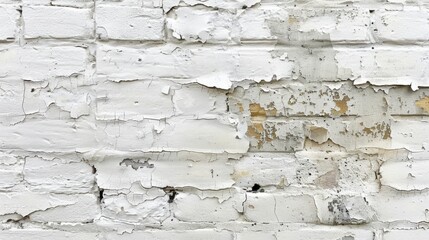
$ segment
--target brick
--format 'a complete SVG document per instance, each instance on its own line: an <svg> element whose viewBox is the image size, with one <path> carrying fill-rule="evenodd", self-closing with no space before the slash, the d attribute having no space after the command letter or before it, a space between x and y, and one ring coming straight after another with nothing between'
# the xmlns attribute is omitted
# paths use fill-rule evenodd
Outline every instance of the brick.
<svg viewBox="0 0 429 240"><path fill-rule="evenodd" d="M252 8L240 15L238 22L241 28L240 37L246 41L250 41L263 39L274 40L281 43L293 43L300 44L304 42L320 41L343 42L351 43L354 42L370 42L370 37L369 30L370 18L369 13L363 9L349 8L344 8L340 10L334 8L322 9L290 8L281 3L272 5L262 4L258 7Z"/></svg>
<svg viewBox="0 0 429 240"><path fill-rule="evenodd" d="M396 86L388 90L388 94L385 97L388 105L389 113L393 115L425 115L429 114L429 110L427 106L428 98L427 99L429 88L420 88L419 91L413 91L408 87L398 87Z"/></svg>
<svg viewBox="0 0 429 240"><path fill-rule="evenodd" d="M107 189L129 189L134 182L141 182L141 185L148 188L152 187L150 183L150 176L153 169L147 168L141 168L137 171L130 167L127 167L125 164L119 165L124 160L117 156L107 156L101 160L103 161L93 163L95 168L96 168L97 174L96 173L97 184L100 188ZM115 178L111 179L110 176L114 175L119 174L124 178Z"/></svg>
<svg viewBox="0 0 429 240"><path fill-rule="evenodd" d="M1 153L0 156L0 189L3 191L8 191L14 187L15 186L21 183L23 179L23 173L22 175L24 165L23 161L16 156L8 154Z"/></svg>
<svg viewBox="0 0 429 240"><path fill-rule="evenodd" d="M231 187L234 183L231 175L233 171L232 166L228 161L228 157L224 155L184 152L162 152L164 153L130 154L126 157L120 155L116 156L112 153L104 158L103 161L94 163L97 173L97 184L104 189L129 189L134 182L138 182L146 188L155 187L163 188L168 187L193 187L206 190L217 190ZM110 176L118 174L124 176L119 179L111 179ZM171 171L172 167L176 170Z"/></svg>
<svg viewBox="0 0 429 240"><path fill-rule="evenodd" d="M234 165L234 170L233 177L236 186L251 188L255 184L259 184L260 186L279 185L279 186L284 185L288 186L292 184L296 183L297 167L297 161L294 154L274 153L253 153L239 159Z"/></svg>
<svg viewBox="0 0 429 240"><path fill-rule="evenodd" d="M335 229L331 228L327 229L319 228L315 228L309 229L295 230L281 231L276 234L277 238L283 240L287 239L304 240L317 240L321 239L328 240L346 239L363 240L372 240L375 238L373 237L374 233L369 230L362 230L346 228L336 227Z"/></svg>
<svg viewBox="0 0 429 240"><path fill-rule="evenodd" d="M396 120L391 123L392 131L391 135L392 137L392 148L403 148L407 149L411 151L417 151L424 150L428 144L427 139L426 132L429 127L429 123L423 120L422 121L410 120Z"/></svg>
<svg viewBox="0 0 429 240"><path fill-rule="evenodd" d="M427 221L427 203L429 196L427 191L422 192L404 191L397 191L386 188L382 188L379 194L376 194L366 197L370 207L375 210L375 217L378 221L387 222L391 222L405 220L405 221L416 222Z"/></svg>
<svg viewBox="0 0 429 240"><path fill-rule="evenodd" d="M24 113L22 103L24 96L24 82L18 79L2 79L0 82L0 86L3 90L0 94L0 122L5 125L13 124L23 120L24 118Z"/></svg>
<svg viewBox="0 0 429 240"><path fill-rule="evenodd" d="M153 239L166 240L174 238L179 240L183 239L190 240L198 240L203 238L209 240L233 240L234 238L232 233L228 231L217 230L209 229L200 229L196 230L174 231L135 231L131 234L125 234L121 235L114 233L110 233L106 234L106 240L135 240L144 238L147 239Z"/></svg>
<svg viewBox="0 0 429 240"><path fill-rule="evenodd" d="M151 118L156 119L167 118L173 116L175 110L169 94L165 94L161 91L166 87L174 87L175 83L167 82L137 81L132 81L130 82L121 82L117 83L113 82L105 82L97 84L97 119L106 120L142 120L145 118ZM128 93L125 95L121 93L126 92ZM116 89L116 91L111 91L111 89Z"/></svg>
<svg viewBox="0 0 429 240"><path fill-rule="evenodd" d="M25 4L23 5L28 5L32 6L35 5L58 6L70 7L79 8L90 8L94 5L94 1L90 0L20 0Z"/></svg>
<svg viewBox="0 0 429 240"><path fill-rule="evenodd" d="M168 25L172 32L172 36L177 39L182 39L193 42L197 41L202 42L251 41L266 40L270 40L283 43L298 43L316 41L349 42L370 42L370 16L368 12L362 9L350 9L342 10L332 9L326 10L310 9L298 9L290 8L281 4L264 4L251 8L241 12L225 11L218 11L208 8L179 7L171 12L170 16L167 20ZM191 28L187 27L190 23L199 22L198 26Z"/></svg>
<svg viewBox="0 0 429 240"><path fill-rule="evenodd" d="M112 123L104 123L105 128L96 130L102 145L108 148L122 151L141 152L156 151L154 152L165 151L191 151L203 153L243 153L247 151L249 144L248 140L240 135L232 124L224 123L217 120L207 120L180 119L171 118L166 123L155 121L146 120L141 122L127 122L118 124ZM138 127L139 131L135 132Z"/></svg>
<svg viewBox="0 0 429 240"><path fill-rule="evenodd" d="M123 6L134 6L132 7L138 6L154 8L161 8L165 1L155 0L148 0L143 2L138 0L124 0L120 1L112 0L96 0L97 5L100 6L120 7ZM65 0L63 1L67 1L69 0ZM82 1L86 1L88 0L84 0Z"/></svg>
<svg viewBox="0 0 429 240"><path fill-rule="evenodd" d="M250 141L250 151L285 151L289 152L302 150L304 145L305 136L304 135L304 126L303 122L297 121L278 121L274 119L261 122L257 120L250 122L247 128L247 135Z"/></svg>
<svg viewBox="0 0 429 240"><path fill-rule="evenodd" d="M387 186L400 190L423 190L429 188L429 183L425 177L427 174L426 166L429 162L427 161L419 161L397 162L389 161L383 163L380 168L381 184Z"/></svg>
<svg viewBox="0 0 429 240"><path fill-rule="evenodd" d="M257 193L247 193L247 199L244 203L244 215L247 220L254 222L264 222L268 223L275 222L318 223L317 210L313 197L306 195L295 195L297 196L281 194Z"/></svg>
<svg viewBox="0 0 429 240"><path fill-rule="evenodd" d="M208 198L202 199L196 195L183 193L179 193L175 199L175 207L173 211L175 217L181 221L188 222L224 222L237 220L239 217L239 213L242 212L243 205L242 205L245 200L244 194L234 194L233 197L225 201L221 202L214 198Z"/></svg>
<svg viewBox="0 0 429 240"><path fill-rule="evenodd" d="M235 36L231 36L233 31L239 29L234 29L235 17L234 15L227 12L225 13L214 10L201 9L197 9L190 7L183 7L173 10L171 15L174 16L167 19L167 26L171 29L173 38L182 39L193 42L199 41L200 42L214 42L231 40ZM193 25L191 29L189 26L193 23L199 23Z"/></svg>
<svg viewBox="0 0 429 240"><path fill-rule="evenodd" d="M354 84L362 84L367 82L378 86L387 85L410 85L414 90L420 87L427 87L426 74L424 67L428 54L425 48L412 46L413 47L404 47L392 49L386 46L382 46L374 49L364 48L366 49L338 49L338 53L336 54L335 58L338 63L338 79L349 79L354 80Z"/></svg>
<svg viewBox="0 0 429 240"><path fill-rule="evenodd" d="M338 118L332 119L324 118L326 119L312 118L308 119L296 118L268 118L264 121L264 117L256 116L264 111L255 111L255 116L250 118L247 123L247 130L246 134L249 138L251 146L251 151L285 151L290 152L302 150L307 137L313 140L321 142L326 142L328 137L333 142L347 149L372 148L376 147L389 149L396 148L395 141L394 131L402 131L388 118L376 116L370 116L344 119ZM398 136L397 142L403 138ZM318 132L312 131L315 129L320 131ZM255 109L259 109L258 105Z"/></svg>
<svg viewBox="0 0 429 240"><path fill-rule="evenodd" d="M260 0L234 0L226 2L225 1L213 0L204 1L200 0L185 0L184 2L189 5L190 5L194 6L199 4L208 7L209 7L234 10L237 9L241 9L249 7L251 7L256 4L260 2ZM171 8L178 5L181 1L173 0L165 0L163 3L164 7L167 11Z"/></svg>
<svg viewBox="0 0 429 240"><path fill-rule="evenodd" d="M56 159L51 160L35 157L27 157L25 160L25 165L23 171L25 181L28 183L32 191L43 191L61 193L69 193L73 194L90 192L94 185L94 176L92 172L93 170L91 166L83 162L65 162L64 160Z"/></svg>
<svg viewBox="0 0 429 240"><path fill-rule="evenodd" d="M31 192L26 191L14 192L4 193L0 194L0 198L2 202L2 205L0 209L0 215L10 214L14 213L19 214L22 216L25 216L37 211L48 211L45 213L49 215L49 211L52 212L61 212L61 210L55 208L62 206L64 206L63 210L64 209L69 209L75 207L74 205L85 199L93 199L94 205L90 206L87 206L94 210L90 210L95 212L98 208L94 208L95 202L93 195L74 195L42 193ZM60 215L54 214L53 217L60 218L62 217L66 222L68 218L73 218L73 215ZM28 203L28 199L32 199L32 201ZM39 213L43 216L44 213ZM84 212L81 214L85 214Z"/></svg>
<svg viewBox="0 0 429 240"><path fill-rule="evenodd" d="M223 90L214 89L205 87L198 84L186 85L180 87L180 89L174 90L174 93L172 101L174 104L175 111L175 115L187 115L194 116L198 118L205 116L211 116L215 114L221 114L227 112L227 101L226 95Z"/></svg>
<svg viewBox="0 0 429 240"><path fill-rule="evenodd" d="M93 93L89 88L84 86L84 76L77 76L70 79L64 78L59 78L62 80L56 81L56 88L54 89L49 85L49 81L24 81L24 98L20 108L24 110L25 114L33 114L38 113L47 115L52 105L54 105L64 112L68 112L70 118L76 119L82 116L88 116L91 112L91 107L94 97ZM71 85L69 81L73 82Z"/></svg>
<svg viewBox="0 0 429 240"><path fill-rule="evenodd" d="M144 223L151 224L164 221L170 214L169 210L168 196L160 196L153 199L147 199L140 203L130 202L124 194L114 196L105 195L103 199L102 216L112 219L130 223Z"/></svg>
<svg viewBox="0 0 429 240"><path fill-rule="evenodd" d="M180 150L201 152L214 153L221 153L225 152L234 153L242 153L247 151L248 147L248 141L244 138L239 138L235 129L229 125L223 124L216 120L184 120L169 124L159 136L153 147L154 150L161 150L166 151L171 150L173 151ZM192 135L188 134L192 132Z"/></svg>
<svg viewBox="0 0 429 240"><path fill-rule="evenodd" d="M274 82L265 84L255 84L251 86L243 92L237 87L232 95L231 93L228 97L232 111L256 117L257 113L253 111L259 105L261 114L268 117L295 116L330 116L334 117L352 115L364 116L380 114L386 107L385 95L381 92L376 92L371 88L356 88L351 82L346 82L337 84L338 88L334 88L331 83L305 83ZM399 106L392 106L392 110L397 110L398 113L406 113L404 108L399 111ZM392 103L396 95L404 96L400 91L398 94L391 93ZM361 101L362 97L368 99L372 103L369 107L365 101Z"/></svg>
<svg viewBox="0 0 429 240"><path fill-rule="evenodd" d="M265 232L260 232L248 231L244 231L246 232L236 233L236 239L239 240L275 240L277 239L275 233Z"/></svg>
<svg viewBox="0 0 429 240"><path fill-rule="evenodd" d="M387 230L383 235L383 240L398 240L406 238L411 238L417 240L422 240L427 239L428 233L429 235L428 230L420 229L406 229L402 230Z"/></svg>
<svg viewBox="0 0 429 240"><path fill-rule="evenodd" d="M13 6L4 5L0 5L0 22L2 22L2 27L0 30L0 40L13 40L15 37L18 29L17 28L18 20L20 16L20 15L17 9Z"/></svg>
<svg viewBox="0 0 429 240"><path fill-rule="evenodd" d="M154 164L154 169L152 173L152 177L151 182L153 186L164 187L170 186L179 187L194 187L200 189L223 189L231 187L234 183L231 177L233 170L226 157L211 155L207 160L207 154L178 154L175 158L173 153L168 159L158 159ZM174 171L171 170L173 166Z"/></svg>
<svg viewBox="0 0 429 240"><path fill-rule="evenodd" d="M228 89L233 82L241 81L247 79L251 79L259 82L262 80L271 81L274 75L278 78L287 77L291 76L292 64L277 57L273 58L269 52L272 49L267 47L255 49L250 47L236 48L230 48L226 49L222 47L199 48L194 46L184 47L180 47L172 45L166 45L162 47L152 47L141 49L136 49L120 47L121 48L104 45L100 47L97 53L97 67L99 79L108 79L113 81L145 79L162 80L169 80L181 83L198 82L206 86L211 87L215 86L224 89ZM138 66L152 66L151 68L141 67Z"/></svg>
<svg viewBox="0 0 429 240"><path fill-rule="evenodd" d="M97 218L100 214L100 210L99 206L97 202L98 201L96 196L91 194L77 194L73 195L58 195L68 201L68 204L33 213L29 216L31 221L40 222L90 222Z"/></svg>
<svg viewBox="0 0 429 240"><path fill-rule="evenodd" d="M163 11L160 9L143 8L133 7L105 6L101 5L96 7L96 33L98 38L105 40L105 39L126 40L163 40L164 36L163 28L164 26L164 22ZM111 21L111 19L116 19L115 21Z"/></svg>
<svg viewBox="0 0 429 240"><path fill-rule="evenodd" d="M380 40L385 41L401 42L414 41L429 41L429 30L427 30L429 26L429 14L427 10L403 10L401 11L376 11L375 24L374 28L377 29L376 35Z"/></svg>
<svg viewBox="0 0 429 240"><path fill-rule="evenodd" d="M18 149L32 151L57 152L67 152L84 151L97 145L94 134L94 127L89 121L81 121L51 120L40 121L36 120L29 120L18 125L6 126L1 127L0 136L1 149Z"/></svg>
<svg viewBox="0 0 429 240"><path fill-rule="evenodd" d="M268 186L274 186L287 189L296 187L302 189L306 188L313 189L334 189L349 193L365 193L377 192L379 187L378 179L375 176L378 169L378 165L375 158L371 158L367 156L360 156L343 152L335 152L311 151L307 150L294 153L253 153L238 160L235 164L233 178L237 186L244 187L250 189L254 184L258 184L263 187Z"/></svg>
<svg viewBox="0 0 429 240"><path fill-rule="evenodd" d="M24 34L26 38L90 38L93 34L93 25L92 14L90 9L82 9L63 7L33 6L23 7L23 17L25 24L25 32Z"/></svg>
<svg viewBox="0 0 429 240"><path fill-rule="evenodd" d="M31 237L32 238L36 238L40 240L48 240L54 238L60 240L90 240L97 239L97 233L85 232L71 232L56 230L46 230L34 228L28 229L13 229L2 231L0 233L0 237L8 239L15 240L23 239Z"/></svg>
<svg viewBox="0 0 429 240"><path fill-rule="evenodd" d="M99 126L104 126L101 128L97 128L97 136L101 145L106 147L106 150L110 149L112 150L132 152L147 152L151 150L151 147L154 140L154 129L156 133L158 127L159 127L158 131L162 130L165 124L161 123L158 121L146 119L142 121L127 121L116 123L114 121L110 122L108 121L106 122L98 121Z"/></svg>
<svg viewBox="0 0 429 240"><path fill-rule="evenodd" d="M317 187L323 189L340 189L344 192L360 194L366 192L377 192L379 188L378 180L376 177L376 173L378 169L378 165L376 159L372 157L363 155L348 154L340 152L305 151L294 153L296 154L299 165L297 169L297 176L298 184L305 186Z"/></svg>
<svg viewBox="0 0 429 240"><path fill-rule="evenodd" d="M315 196L315 200L318 210L318 215L320 222L324 224L341 225L362 224L371 222L372 219L375 213L370 207L366 201L365 197L355 196L348 196L346 195L325 197L320 195Z"/></svg>
<svg viewBox="0 0 429 240"><path fill-rule="evenodd" d="M58 77L63 77L67 78L76 75L85 75L87 66L87 55L85 49L79 47L65 46L57 47L27 46L22 48L14 47L7 48L0 50L0 62L3 66L0 70L0 75L4 78L20 79L34 81L40 81L52 79Z"/></svg>

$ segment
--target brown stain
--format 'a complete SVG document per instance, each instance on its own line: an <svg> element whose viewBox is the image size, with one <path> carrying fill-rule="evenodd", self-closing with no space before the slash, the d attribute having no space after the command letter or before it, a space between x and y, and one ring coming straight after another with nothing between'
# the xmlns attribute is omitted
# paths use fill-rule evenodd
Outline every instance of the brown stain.
<svg viewBox="0 0 429 240"><path fill-rule="evenodd" d="M262 148L264 143L272 141L277 138L275 126L265 129L265 121L267 118L267 116L276 116L277 110L272 101L267 107L267 109L263 108L259 103L253 103L249 104L249 108L251 119L250 123L248 127L246 135L253 138L257 140L257 144L258 150Z"/></svg>
<svg viewBox="0 0 429 240"><path fill-rule="evenodd" d="M380 123L376 123L374 126L370 127L366 127L362 130L365 135L370 135L375 138L379 136L379 135L382 136L383 139L391 139L391 129L390 125L384 122Z"/></svg>
<svg viewBox="0 0 429 240"><path fill-rule="evenodd" d="M251 125L248 126L247 132L247 136L252 137L258 140L257 145L258 149L262 148L264 143L268 143L278 138L277 137L276 133L277 129L273 126L270 127L266 126L264 128L264 124L260 122L251 122Z"/></svg>
<svg viewBox="0 0 429 240"><path fill-rule="evenodd" d="M248 127L246 135L253 138L259 140L257 141L258 145L258 149L262 148L263 142L264 144L263 137L264 130L263 125L263 123L257 122L251 122L251 123Z"/></svg>
<svg viewBox="0 0 429 240"><path fill-rule="evenodd" d="M249 108L251 117L254 118L258 118L256 117L262 118L265 120L267 116L276 116L277 112L277 110L275 107L273 102L271 102L271 103L267 105L267 109L263 108L259 103L253 103L249 104Z"/></svg>
<svg viewBox="0 0 429 240"><path fill-rule="evenodd" d="M250 114L252 118L257 117L267 118L266 117L267 115L266 110L257 103L250 103L249 106Z"/></svg>
<svg viewBox="0 0 429 240"><path fill-rule="evenodd" d="M263 133L264 129L263 124L261 123L256 122L252 122L251 125L248 126L247 135L254 138L259 139L261 139L261 134Z"/></svg>
<svg viewBox="0 0 429 240"><path fill-rule="evenodd" d="M244 110L242 103L237 103L239 110L241 113L245 111Z"/></svg>
<svg viewBox="0 0 429 240"><path fill-rule="evenodd" d="M391 130L390 125L386 125L386 127L385 131L383 135L383 139L391 139Z"/></svg>
<svg viewBox="0 0 429 240"><path fill-rule="evenodd" d="M350 98L348 96L344 96L341 100L339 99L334 99L335 104L337 109L339 110L333 109L331 110L331 114L335 115L336 116L340 116L345 114L348 110L348 101L350 101Z"/></svg>
<svg viewBox="0 0 429 240"><path fill-rule="evenodd" d="M234 172L232 177L233 179L233 180L237 181L244 177L250 176L250 172L248 171L236 171L238 172Z"/></svg>
<svg viewBox="0 0 429 240"><path fill-rule="evenodd" d="M429 97L425 97L419 100L415 102L417 103L415 103L417 107L422 108L425 112L429 113Z"/></svg>
<svg viewBox="0 0 429 240"><path fill-rule="evenodd" d="M288 19L288 23L291 24L293 24L298 23L298 19L296 17L292 16L291 15Z"/></svg>

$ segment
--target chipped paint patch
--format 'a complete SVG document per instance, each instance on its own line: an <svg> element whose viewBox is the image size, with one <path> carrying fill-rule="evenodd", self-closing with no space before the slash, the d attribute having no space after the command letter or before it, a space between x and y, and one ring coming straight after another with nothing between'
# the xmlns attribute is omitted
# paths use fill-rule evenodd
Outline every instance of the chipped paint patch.
<svg viewBox="0 0 429 240"><path fill-rule="evenodd" d="M349 103L350 99L348 96L343 96L342 100L341 98L340 100L338 95L336 95L334 100L336 107L336 108L331 110L331 114L332 114L335 116L340 116L346 114L349 108L348 105L348 101Z"/></svg>
<svg viewBox="0 0 429 240"><path fill-rule="evenodd" d="M422 108L424 111L429 113L429 97L425 97L417 101L415 102L417 103L415 103L417 107Z"/></svg>

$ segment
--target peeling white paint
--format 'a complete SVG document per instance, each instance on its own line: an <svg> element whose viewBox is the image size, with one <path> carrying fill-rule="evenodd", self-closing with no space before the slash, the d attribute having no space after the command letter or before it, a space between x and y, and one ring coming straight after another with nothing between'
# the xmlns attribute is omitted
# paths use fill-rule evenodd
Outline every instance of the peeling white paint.
<svg viewBox="0 0 429 240"><path fill-rule="evenodd" d="M0 4L0 167L0 239L75 239L124 240L128 239L311 240L370 240L427 239L429 184L427 179L429 95L428 82L428 4L422 0L354 1L165 0L4 0Z"/></svg>

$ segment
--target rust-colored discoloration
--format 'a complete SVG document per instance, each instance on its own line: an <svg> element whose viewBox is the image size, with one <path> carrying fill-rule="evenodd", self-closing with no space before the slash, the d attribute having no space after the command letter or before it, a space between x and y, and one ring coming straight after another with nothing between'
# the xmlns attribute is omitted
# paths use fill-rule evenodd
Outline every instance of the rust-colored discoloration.
<svg viewBox="0 0 429 240"><path fill-rule="evenodd" d="M243 113L244 111L243 104L239 102L235 104L237 105L240 112Z"/></svg>
<svg viewBox="0 0 429 240"><path fill-rule="evenodd" d="M347 96L343 96L343 98L341 99L339 99L338 93L335 97L334 95L334 100L337 109L333 109L331 110L331 114L335 116L340 116L346 114L346 113L348 110L348 101L350 101L350 98Z"/></svg>
<svg viewBox="0 0 429 240"><path fill-rule="evenodd" d="M274 105L274 103L269 104L266 109L262 107L257 103L250 103L249 106L251 121L248 127L246 135L258 140L258 148L261 149L264 143L272 141L277 138L276 131L275 127L266 128L264 123L268 115L269 116L274 116L277 114L277 110Z"/></svg>
<svg viewBox="0 0 429 240"><path fill-rule="evenodd" d="M251 123L248 127L246 135L253 138L258 140L258 148L261 149L264 142L263 139L264 130L263 123L259 122L251 122Z"/></svg>
<svg viewBox="0 0 429 240"><path fill-rule="evenodd" d="M375 125L371 127L364 127L363 129L363 133L366 135L370 135L375 138L379 136L382 136L383 139L391 139L391 130L390 125L384 122L380 123L378 123Z"/></svg>
<svg viewBox="0 0 429 240"><path fill-rule="evenodd" d="M293 24L298 23L298 19L297 18L293 16L289 16L288 21L289 24Z"/></svg>
<svg viewBox="0 0 429 240"><path fill-rule="evenodd" d="M252 122L252 124L248 126L247 135L254 138L259 139L261 139L261 135L263 132L264 128L262 123Z"/></svg>
<svg viewBox="0 0 429 240"><path fill-rule="evenodd" d="M260 104L256 103L251 103L250 105L249 103L249 108L251 116L252 117L261 117L266 118L267 114L265 109L260 106Z"/></svg>
<svg viewBox="0 0 429 240"><path fill-rule="evenodd" d="M386 128L383 135L383 139L391 139L391 130L390 125L386 125Z"/></svg>
<svg viewBox="0 0 429 240"><path fill-rule="evenodd" d="M250 176L250 172L248 171L234 171L234 172L232 176L233 180L236 181L237 181L244 177Z"/></svg>
<svg viewBox="0 0 429 240"><path fill-rule="evenodd" d="M270 142L277 138L276 132L277 130L274 126L270 127L265 126L264 128L264 122L251 122L251 123L248 127L246 135L248 136L258 140L258 149L262 148L264 143Z"/></svg>
<svg viewBox="0 0 429 240"><path fill-rule="evenodd" d="M260 117L265 119L268 116L274 116L277 114L277 110L274 106L274 103L270 103L267 107L267 109L264 108L259 105L261 104L255 103L250 103L249 106L250 113L252 118Z"/></svg>
<svg viewBox="0 0 429 240"><path fill-rule="evenodd" d="M419 100L415 102L417 103L415 103L417 107L422 108L425 112L429 113L429 97L425 97Z"/></svg>

